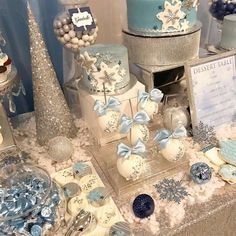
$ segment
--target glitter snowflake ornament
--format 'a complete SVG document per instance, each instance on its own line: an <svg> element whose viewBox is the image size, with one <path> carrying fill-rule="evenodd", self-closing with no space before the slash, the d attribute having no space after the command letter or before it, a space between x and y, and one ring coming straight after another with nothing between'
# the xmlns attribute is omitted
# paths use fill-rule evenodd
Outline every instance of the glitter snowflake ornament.
<svg viewBox="0 0 236 236"><path fill-rule="evenodd" d="M180 204L183 199L187 196L189 195L184 186L183 186L181 181L177 181L173 179L163 179L162 181L155 185L154 186L159 194L160 195L160 199L170 201L168 202L172 202L172 201L177 203Z"/></svg>
<svg viewBox="0 0 236 236"><path fill-rule="evenodd" d="M193 138L194 142L198 143L199 144L203 147L204 147L211 144L216 145L217 145L218 141L216 137L216 133L214 127L215 126L210 126L206 124L205 124L201 121L200 121L198 126L193 129Z"/></svg>

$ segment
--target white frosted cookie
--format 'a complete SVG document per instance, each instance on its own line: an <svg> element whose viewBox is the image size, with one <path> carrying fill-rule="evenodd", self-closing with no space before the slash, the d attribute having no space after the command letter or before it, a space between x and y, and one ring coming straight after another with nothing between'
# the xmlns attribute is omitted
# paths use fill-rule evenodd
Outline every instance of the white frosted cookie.
<svg viewBox="0 0 236 236"><path fill-rule="evenodd" d="M83 192L88 193L95 188L99 187L103 187L103 185L101 181L98 177L97 175L91 174L93 175L88 175L81 178L79 182L80 184L80 186Z"/></svg>
<svg viewBox="0 0 236 236"><path fill-rule="evenodd" d="M61 186L63 186L68 183L73 182L74 178L72 169L64 169L66 170L62 170L56 173L53 178L55 181L57 183Z"/></svg>
<svg viewBox="0 0 236 236"><path fill-rule="evenodd" d="M67 205L68 211L68 213L73 216L77 214L78 214L81 209L87 209L88 207L88 202L85 194L81 193L83 194L80 194L80 195L73 198L68 202L68 207Z"/></svg>
<svg viewBox="0 0 236 236"><path fill-rule="evenodd" d="M223 179L231 184L232 184L236 183L236 167L229 164L226 164L222 165L218 173L219 173L219 174L222 178Z"/></svg>
<svg viewBox="0 0 236 236"><path fill-rule="evenodd" d="M204 154L209 161L214 165L219 167L220 166L226 163L223 160L223 158L220 153L220 149L217 148L211 145L212 146L209 146L204 149L203 150Z"/></svg>
<svg viewBox="0 0 236 236"><path fill-rule="evenodd" d="M98 223L101 227L108 228L109 228L117 222L121 221L120 220L120 217L117 211L114 206L109 205L105 205L104 207L99 208L99 210L97 212L97 217Z"/></svg>

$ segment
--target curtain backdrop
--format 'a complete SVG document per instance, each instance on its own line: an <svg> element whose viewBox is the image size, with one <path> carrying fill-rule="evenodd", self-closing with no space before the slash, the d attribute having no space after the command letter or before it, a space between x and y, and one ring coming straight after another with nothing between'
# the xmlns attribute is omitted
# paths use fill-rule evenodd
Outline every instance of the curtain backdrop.
<svg viewBox="0 0 236 236"><path fill-rule="evenodd" d="M31 69L27 20L26 0L0 0L0 28L8 44L2 49L9 54L17 68L19 75L23 81L27 93L26 97L22 96L15 98L18 114L33 110ZM34 13L40 25L41 30L43 34L59 80L62 85L63 81L63 72L64 74L64 81L68 81L74 75L73 55L67 51L63 50L61 46L54 35L52 26L54 17L62 10L57 0L30 0ZM90 0L89 4L98 20L99 28L97 43L122 43L122 28L126 26L126 0L121 0L117 1L111 0ZM218 32L214 23L209 31L209 23L210 17L208 11L208 0L201 0L201 3L199 11L199 20L203 22L202 35L202 46L206 43L207 36L210 35L210 42L214 43L218 41Z"/></svg>

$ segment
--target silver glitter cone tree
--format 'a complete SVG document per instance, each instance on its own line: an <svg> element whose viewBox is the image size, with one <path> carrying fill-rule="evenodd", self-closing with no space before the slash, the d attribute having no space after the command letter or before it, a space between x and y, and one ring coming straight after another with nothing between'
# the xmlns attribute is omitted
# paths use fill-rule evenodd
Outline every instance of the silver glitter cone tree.
<svg viewBox="0 0 236 236"><path fill-rule="evenodd" d="M28 21L29 25L30 47L32 70L33 92L34 97L35 115L36 121L37 137L39 144L44 145L51 139L58 136L63 136L70 137L74 136L75 132L75 128L70 111L67 104L63 93L61 89L54 69L43 39L41 32L34 16L32 12L29 4L27 4L28 8Z"/></svg>

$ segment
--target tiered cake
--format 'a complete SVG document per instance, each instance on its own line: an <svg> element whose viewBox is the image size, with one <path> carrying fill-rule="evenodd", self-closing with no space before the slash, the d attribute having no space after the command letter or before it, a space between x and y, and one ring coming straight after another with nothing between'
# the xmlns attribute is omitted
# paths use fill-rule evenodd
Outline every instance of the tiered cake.
<svg viewBox="0 0 236 236"><path fill-rule="evenodd" d="M143 33L152 34L158 33L165 34L171 32L175 32L186 31L190 29L196 25L197 21L197 14L198 0L186 0L182 1L178 0L171 1L169 0L127 0L128 18L128 27L131 31L139 33Z"/></svg>
<svg viewBox="0 0 236 236"><path fill-rule="evenodd" d="M201 24L197 21L198 0L127 0L128 28L124 30L124 39L125 43L128 48L131 61L140 65L153 66L162 65L162 66L178 64L197 57L200 43L200 28Z"/></svg>

